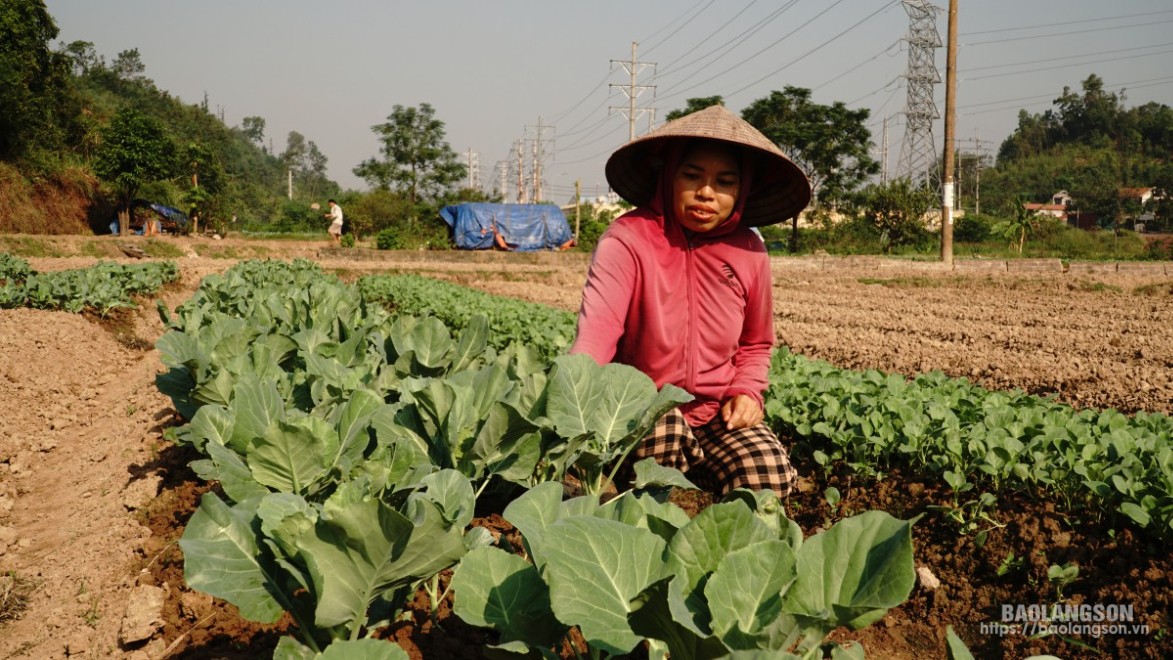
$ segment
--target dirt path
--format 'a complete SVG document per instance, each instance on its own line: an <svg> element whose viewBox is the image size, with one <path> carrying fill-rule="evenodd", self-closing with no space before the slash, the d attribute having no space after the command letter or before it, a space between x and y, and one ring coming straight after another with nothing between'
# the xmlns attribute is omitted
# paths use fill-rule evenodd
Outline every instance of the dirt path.
<svg viewBox="0 0 1173 660"><path fill-rule="evenodd" d="M65 313L27 310L0 310L0 595L0 604L23 591L30 594L22 616L0 624L0 658L158 658L177 640L159 636L158 600L180 585L156 583L140 572L165 550L142 524L144 506L159 496L164 473L162 428L172 419L169 401L154 390L153 379L162 366L152 346L163 328L150 307L128 316L120 327ZM910 374L936 367L993 388L1022 387L1037 393L1052 393L1073 404L1173 413L1173 287L1169 278L1134 276L1004 276L785 269L776 272L776 324L780 337L796 351L852 368L878 368ZM414 271L570 310L576 308L586 262L576 256L568 264L455 261L460 255L442 254L431 260L413 255L389 262L323 261L323 266L346 275L382 270ZM180 257L183 284L165 294L164 301L171 308L191 295L202 276L227 269L235 259ZM263 244L226 241L212 247L259 256L315 256L322 244ZM96 258L79 254L82 239L68 236L57 249L65 256L30 260L39 271L84 266ZM198 254L205 243L179 243L185 254Z"/></svg>

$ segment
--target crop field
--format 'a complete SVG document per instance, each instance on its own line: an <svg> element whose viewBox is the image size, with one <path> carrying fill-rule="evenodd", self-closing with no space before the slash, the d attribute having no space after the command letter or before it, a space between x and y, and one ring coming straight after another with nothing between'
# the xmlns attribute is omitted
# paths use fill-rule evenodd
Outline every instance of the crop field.
<svg viewBox="0 0 1173 660"><path fill-rule="evenodd" d="M564 356L588 260L575 254L388 253L369 259L287 242L263 245L190 239L171 258L116 259L110 245L61 240L46 257L0 257L0 658L312 658L322 651L344 657L431 658L494 657L791 657L897 658L972 657L1171 657L1173 477L1173 276L1160 272L940 270L776 258L775 321L780 347L771 369L766 419L789 444L800 478L798 491L782 502L748 494L716 503L673 472L638 466L636 491L617 494L606 486L611 467L657 415L683 396L627 370Z"/></svg>

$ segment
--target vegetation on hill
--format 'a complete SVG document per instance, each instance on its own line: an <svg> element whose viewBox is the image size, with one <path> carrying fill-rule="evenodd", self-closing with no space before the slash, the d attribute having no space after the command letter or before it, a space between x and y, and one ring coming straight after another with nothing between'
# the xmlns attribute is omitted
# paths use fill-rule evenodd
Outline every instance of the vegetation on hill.
<svg viewBox="0 0 1173 660"><path fill-rule="evenodd" d="M0 5L0 107L6 108L0 119L0 233L106 233L117 213L128 227L128 213L141 210L135 200L147 200L176 208L201 221L193 228L219 231L324 232L322 212L312 206L334 196L347 208L350 229L369 234L423 217L436 224L435 211L446 202L484 200L485 195L455 187L465 176L460 162L444 162L448 177L417 191L415 183L390 178L373 182L374 192L345 191L326 175L328 160L313 140L294 130L288 134L283 152L273 148L262 116L245 117L240 126L229 126L209 109L208 99L190 103L155 85L137 48L125 49L109 62L88 41L55 42L59 31L42 0L13 0ZM383 131L410 131L412 125L399 126L399 114L430 115L431 107L424 103L419 110L397 106ZM445 148L443 123L432 119L428 126L428 139Z"/></svg>
<svg viewBox="0 0 1173 660"><path fill-rule="evenodd" d="M1034 202L1050 202L1054 194L1064 189L1071 197L1071 209L1094 216L1101 228L1116 228L1143 215L1150 216L1148 229L1169 230L1173 225L1173 200L1162 199L1161 192L1173 190L1173 107L1152 102L1131 108L1125 107L1126 94L1106 91L1102 78L1092 73L1082 82L1080 92L1065 87L1050 109L1035 115L1020 110L1017 129L1001 143L996 167L982 173L983 200L989 199L994 208L1007 206L1020 198ZM1125 191L1155 187L1155 197L1142 204L1139 194Z"/></svg>

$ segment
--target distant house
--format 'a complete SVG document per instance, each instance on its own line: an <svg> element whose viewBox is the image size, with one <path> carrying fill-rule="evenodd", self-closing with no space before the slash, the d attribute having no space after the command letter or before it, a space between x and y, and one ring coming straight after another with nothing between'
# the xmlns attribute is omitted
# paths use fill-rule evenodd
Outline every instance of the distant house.
<svg viewBox="0 0 1173 660"><path fill-rule="evenodd" d="M1094 230L1099 227L1100 216L1094 212L1082 211L1075 208L1074 199L1067 190L1061 190L1053 193L1050 203L1025 203L1024 208L1031 211L1036 215L1064 219L1068 225L1082 229ZM1163 199L1163 195L1155 187L1118 188L1118 195L1121 200L1135 200L1142 208L1146 208L1150 201ZM1143 223L1151 214L1140 214L1136 219Z"/></svg>
<svg viewBox="0 0 1173 660"><path fill-rule="evenodd" d="M1142 207L1146 205L1149 201L1153 199L1157 189L1150 187L1139 187L1137 188L1120 188L1118 191L1119 197L1124 200L1134 200L1139 202Z"/></svg>
<svg viewBox="0 0 1173 660"><path fill-rule="evenodd" d="M1053 203L1048 204L1040 203L1024 203L1024 208L1032 212L1036 215L1065 219L1068 217L1068 209L1066 205Z"/></svg>

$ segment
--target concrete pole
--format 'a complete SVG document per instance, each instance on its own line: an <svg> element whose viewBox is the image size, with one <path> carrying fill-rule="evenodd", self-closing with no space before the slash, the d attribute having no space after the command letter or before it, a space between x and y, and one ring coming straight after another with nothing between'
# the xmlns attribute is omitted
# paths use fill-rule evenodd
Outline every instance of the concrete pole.
<svg viewBox="0 0 1173 660"><path fill-rule="evenodd" d="M957 39L957 10L958 0L949 0L948 19L948 36L946 78L945 120L944 139L942 199L941 256L944 263L951 268L953 264L953 233L954 159L955 147L954 143L956 91Z"/></svg>

